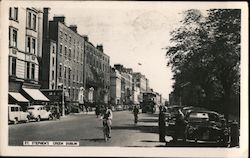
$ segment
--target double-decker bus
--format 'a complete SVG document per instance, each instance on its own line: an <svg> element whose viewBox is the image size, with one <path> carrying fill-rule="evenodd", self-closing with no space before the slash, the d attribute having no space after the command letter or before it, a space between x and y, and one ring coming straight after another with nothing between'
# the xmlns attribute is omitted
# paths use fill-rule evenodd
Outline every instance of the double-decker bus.
<svg viewBox="0 0 250 158"><path fill-rule="evenodd" d="M153 92L145 92L144 91L142 100L141 105L142 113L150 112L153 113L156 111L156 94Z"/></svg>

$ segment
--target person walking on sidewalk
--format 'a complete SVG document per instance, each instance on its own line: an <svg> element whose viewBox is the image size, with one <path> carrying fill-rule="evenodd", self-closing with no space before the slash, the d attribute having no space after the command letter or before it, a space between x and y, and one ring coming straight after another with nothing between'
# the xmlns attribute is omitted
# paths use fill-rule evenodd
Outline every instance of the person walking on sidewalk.
<svg viewBox="0 0 250 158"><path fill-rule="evenodd" d="M133 110L134 118L134 124L136 125L138 121L138 117L139 109L137 105L135 105Z"/></svg>
<svg viewBox="0 0 250 158"><path fill-rule="evenodd" d="M166 108L164 106L160 106L159 109L160 110L159 115L159 121L158 119L159 123L158 121L159 131L159 141L161 142L165 142L166 126L166 121L165 123L166 115L165 117Z"/></svg>
<svg viewBox="0 0 250 158"><path fill-rule="evenodd" d="M96 107L95 112L97 118L100 114L100 105L97 104Z"/></svg>

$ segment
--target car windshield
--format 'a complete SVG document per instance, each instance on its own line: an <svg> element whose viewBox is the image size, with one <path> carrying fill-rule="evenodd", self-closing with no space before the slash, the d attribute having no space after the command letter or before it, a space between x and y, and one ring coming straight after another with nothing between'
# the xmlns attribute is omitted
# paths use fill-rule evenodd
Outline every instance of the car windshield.
<svg viewBox="0 0 250 158"><path fill-rule="evenodd" d="M171 113L177 114L178 112L179 107L171 107L167 109L169 110L168 111Z"/></svg>
<svg viewBox="0 0 250 158"><path fill-rule="evenodd" d="M208 121L209 120L209 116L208 113L191 113L189 116L188 120L194 122L199 122Z"/></svg>
<svg viewBox="0 0 250 158"><path fill-rule="evenodd" d="M32 107L29 107L28 110L34 110L36 108Z"/></svg>

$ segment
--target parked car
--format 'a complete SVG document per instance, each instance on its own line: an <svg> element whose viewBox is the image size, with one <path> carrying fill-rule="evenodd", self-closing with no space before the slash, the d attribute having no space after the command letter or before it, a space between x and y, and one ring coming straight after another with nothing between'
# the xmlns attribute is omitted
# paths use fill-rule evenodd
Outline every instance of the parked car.
<svg viewBox="0 0 250 158"><path fill-rule="evenodd" d="M8 107L8 122L11 123L17 124L20 121L29 122L30 118L30 114L28 112L24 112L21 107L22 106L20 106L16 104L9 104Z"/></svg>
<svg viewBox="0 0 250 158"><path fill-rule="evenodd" d="M189 106L187 107L182 108L182 112L186 118L187 114L189 114L191 112L197 110L195 111L200 110L208 110L202 107L199 107Z"/></svg>
<svg viewBox="0 0 250 158"><path fill-rule="evenodd" d="M116 107L116 111L122 111L123 109L122 105L117 105Z"/></svg>
<svg viewBox="0 0 250 158"><path fill-rule="evenodd" d="M226 145L229 143L229 130L226 121L222 115L216 112L207 110L194 110L190 112L189 112L186 117L185 119L186 123L184 140L188 142L203 143Z"/></svg>
<svg viewBox="0 0 250 158"><path fill-rule="evenodd" d="M35 105L28 107L28 112L30 113L31 119L34 119L39 122L40 120L45 119L53 119L52 114L49 110L48 112L43 105Z"/></svg>

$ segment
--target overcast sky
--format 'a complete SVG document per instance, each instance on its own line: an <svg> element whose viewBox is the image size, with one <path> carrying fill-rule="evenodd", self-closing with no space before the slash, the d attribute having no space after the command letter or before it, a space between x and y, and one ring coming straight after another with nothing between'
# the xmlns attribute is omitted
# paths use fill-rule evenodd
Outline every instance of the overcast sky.
<svg viewBox="0 0 250 158"><path fill-rule="evenodd" d="M103 1L105 2L71 2L58 2L50 3L50 19L52 19L54 15L64 15L67 26L74 24L78 26L78 33L84 35L88 35L89 39L95 46L98 44L103 44L104 50L105 53L110 56L110 62L111 66L118 63L123 65L128 68L132 68L134 72L140 72L146 76L149 80L149 85L153 90L162 94L164 98L168 99L168 95L172 90L173 79L171 81L172 75L170 67L166 67L167 61L165 57L166 50L162 49L172 44L169 41L170 37L169 33L177 26L182 18L182 11L189 9L207 9L211 3L205 3L208 5L201 5L201 3L195 3L147 2L111 2ZM223 4L212 4L218 7ZM141 62L141 66L137 64Z"/></svg>
<svg viewBox="0 0 250 158"><path fill-rule="evenodd" d="M96 46L96 44L103 44L104 50L105 53L110 56L110 64L112 65L119 63L128 68L132 68L134 72L140 72L145 75L149 80L149 85L153 90L162 94L164 98L168 99L168 95L172 90L173 81L171 80L172 76L170 68L166 66L167 61L165 57L165 52L164 47L169 46L169 33L180 20L181 14L178 14L184 9L179 9L166 6L165 7L159 6L159 3L151 3L151 5L143 5L136 3L132 5L129 3L125 3L121 6L111 5L107 6L99 5L84 5L87 3L81 3L81 5L73 6L51 7L50 14L50 20L55 15L63 15L67 18L65 19L67 27L68 26L75 23L78 27L78 33L88 35L90 41Z"/></svg>

